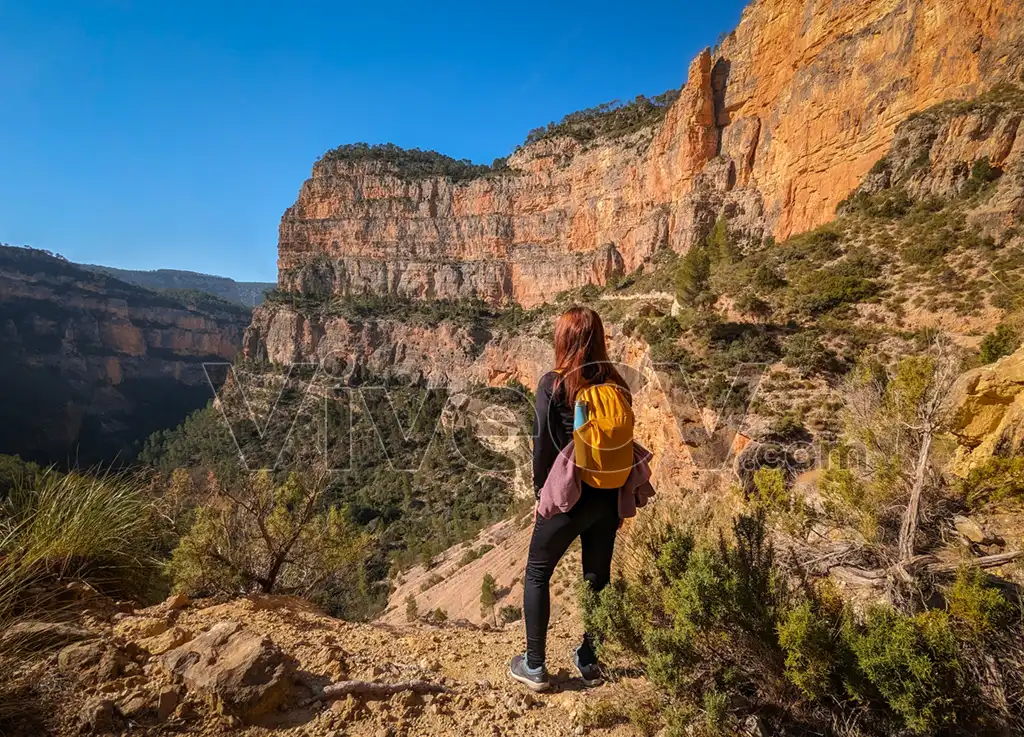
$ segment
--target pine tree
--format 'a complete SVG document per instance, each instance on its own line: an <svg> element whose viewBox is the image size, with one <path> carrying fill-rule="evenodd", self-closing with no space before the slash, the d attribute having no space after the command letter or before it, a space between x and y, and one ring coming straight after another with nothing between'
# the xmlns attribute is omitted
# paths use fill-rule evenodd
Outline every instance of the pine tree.
<svg viewBox="0 0 1024 737"><path fill-rule="evenodd" d="M681 303L692 304L696 302L699 296L707 290L711 265L706 246L696 245L682 257L677 273L676 280L677 298Z"/></svg>
<svg viewBox="0 0 1024 737"><path fill-rule="evenodd" d="M735 262L739 257L736 247L729 235L727 221L724 216L720 216L707 237L706 242L710 261L712 266L728 265Z"/></svg>

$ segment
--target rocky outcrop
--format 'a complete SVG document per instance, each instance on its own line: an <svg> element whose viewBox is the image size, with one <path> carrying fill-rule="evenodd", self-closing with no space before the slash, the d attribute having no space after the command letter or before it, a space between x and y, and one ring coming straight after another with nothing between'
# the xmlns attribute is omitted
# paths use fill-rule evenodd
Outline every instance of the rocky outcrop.
<svg viewBox="0 0 1024 737"><path fill-rule="evenodd" d="M130 459L150 432L174 426L212 397L202 363L233 361L251 314L248 309L203 296L197 302L159 294L81 268L37 250L4 247L0 249L0 386L4 394L5 420L0 430L0 453L12 453L45 463L79 463L84 465Z"/></svg>
<svg viewBox="0 0 1024 737"><path fill-rule="evenodd" d="M252 324L245 334L244 354L247 359L286 365L294 363L315 363L349 379L365 376L376 377L396 374L424 381L432 386L446 385L458 390L471 384L502 385L514 380L532 388L554 358L550 342L532 333L506 334L447 320L436 324L408 322L391 319L356 319L327 315L307 315L295 308L279 305L260 306L254 313Z"/></svg>
<svg viewBox="0 0 1024 737"><path fill-rule="evenodd" d="M950 429L959 443L951 468L956 473L964 475L994 456L1009 457L1024 452L1024 346L1016 352L994 363L968 372L959 378L951 393L950 403L951 407Z"/></svg>
<svg viewBox="0 0 1024 737"><path fill-rule="evenodd" d="M218 712L248 722L289 705L293 696L291 679L296 666L271 639L248 631L235 622L225 621L216 623L206 632L180 647L165 653L160 660L161 666L176 678L180 679L188 690L207 699Z"/></svg>
<svg viewBox="0 0 1024 737"><path fill-rule="evenodd" d="M971 214L971 220L983 230L998 233L1013 227L1024 218L1024 89L1005 86L970 101L944 103L913 116L898 127L890 151L873 166L860 185L858 192L873 193L898 186L915 199L938 198L946 199L975 194L990 183L998 180L998 185Z"/></svg>
<svg viewBox="0 0 1024 737"><path fill-rule="evenodd" d="M491 301L535 305L568 288L605 281L620 270L631 271L662 246L685 252L724 213L740 239L783 238L830 220L837 204L854 189L891 144L898 123L945 100L972 98L1004 82L1024 82L1024 1L860 0L832 5L788 0L759 0L747 8L738 27L714 52L704 51L691 64L686 86L660 122L644 129L587 142L555 135L526 145L508 159L509 166L466 181L440 176L411 176L386 160L323 157L281 220L279 248L279 287L308 294L374 292L433 298L477 297ZM971 131L950 129L957 139Z"/></svg>

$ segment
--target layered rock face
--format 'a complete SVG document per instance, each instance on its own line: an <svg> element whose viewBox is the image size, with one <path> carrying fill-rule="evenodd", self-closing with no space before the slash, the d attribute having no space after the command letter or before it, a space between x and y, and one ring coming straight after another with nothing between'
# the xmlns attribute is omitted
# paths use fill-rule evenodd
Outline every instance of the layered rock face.
<svg viewBox="0 0 1024 737"><path fill-rule="evenodd" d="M423 381L434 386L446 385L458 390L473 384L502 385L514 380L532 388L554 360L550 342L532 334L516 335L493 334L486 329L465 327L446 321L436 325L406 324L390 319L356 321L342 317L309 317L289 307L258 308L244 340L244 353L247 359L286 365L297 363L315 363L349 377L376 377L397 374Z"/></svg>
<svg viewBox="0 0 1024 737"><path fill-rule="evenodd" d="M1024 0L969 2L965 0L858 0L828 4L787 0L758 0L746 10L738 27L714 54L705 51L694 60L681 95L657 126L584 144L569 137L549 137L521 148L508 160L511 168L459 183L445 177L407 177L385 161L321 159L280 223L279 287L317 295L370 292L432 298L478 298L535 305L570 287L604 282L615 272L633 270L661 246L685 252L724 213L732 230L746 239L783 238L825 222L890 145L898 122L943 100L973 97L1001 83L1024 81Z"/></svg>
<svg viewBox="0 0 1024 737"><path fill-rule="evenodd" d="M0 388L4 397L4 422L0 428L0 453L13 453L45 463L95 463L130 459L148 433L178 424L190 412L205 405L212 395L202 363L232 361L241 344L243 333L252 316L250 310L211 298L192 305L86 270L37 250L0 247Z"/></svg>
<svg viewBox="0 0 1024 737"><path fill-rule="evenodd" d="M890 150L863 179L858 191L872 193L892 187L900 187L917 200L934 197L946 199L969 193L964 188L979 188L998 178L999 183L993 195L971 213L971 220L989 232L1004 232L1024 220L1024 88L999 88L975 100L941 104L913 117L898 127Z"/></svg>
<svg viewBox="0 0 1024 737"><path fill-rule="evenodd" d="M962 476L994 457L1010 457L1018 455L1024 450L1024 346L1013 354L994 363L968 372L959 378L950 395L950 429L959 442L951 469Z"/></svg>

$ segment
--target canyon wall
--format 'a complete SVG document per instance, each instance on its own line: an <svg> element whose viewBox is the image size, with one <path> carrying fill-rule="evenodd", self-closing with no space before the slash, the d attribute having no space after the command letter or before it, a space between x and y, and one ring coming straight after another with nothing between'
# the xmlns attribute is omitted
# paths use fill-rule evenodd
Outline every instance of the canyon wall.
<svg viewBox="0 0 1024 737"><path fill-rule="evenodd" d="M11 453L44 463L89 465L130 460L150 432L176 426L188 413L205 405L212 396L202 363L232 361L241 345L243 333L251 318L251 310L212 298L199 297L197 302L166 296L82 268L34 249L0 247L0 390L3 394L4 422L0 424L0 453Z"/></svg>
<svg viewBox="0 0 1024 737"><path fill-rule="evenodd" d="M322 157L280 223L279 288L317 296L366 292L397 294L417 298L465 298L536 305L571 287L604 282L616 273L634 270L661 246L684 252L723 214L740 239L784 238L827 221L892 142L896 125L911 115L946 100L973 97L1001 84L1024 82L1024 0L846 0L826 3L815 0L758 0L747 8L738 27L714 52L704 51L693 61L680 96L655 126L585 142L564 136L547 137L519 148L504 167L465 181L443 176L411 176L387 160Z"/></svg>

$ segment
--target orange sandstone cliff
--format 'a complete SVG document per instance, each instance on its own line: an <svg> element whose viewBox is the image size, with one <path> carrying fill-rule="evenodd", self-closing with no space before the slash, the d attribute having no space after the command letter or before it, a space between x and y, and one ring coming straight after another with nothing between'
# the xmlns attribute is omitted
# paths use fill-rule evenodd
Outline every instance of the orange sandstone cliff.
<svg viewBox="0 0 1024 737"><path fill-rule="evenodd" d="M509 166L467 180L441 176L410 176L386 160L322 157L280 222L279 288L317 296L365 292L398 294L416 298L476 298L535 306L565 289L606 281L614 273L634 270L662 246L685 252L723 214L734 231L751 241L785 237L825 222L892 143L895 127L910 115L945 100L973 97L1001 83L1024 81L1024 0L849 0L827 3L804 0L757 0L747 8L738 27L714 52L704 51L692 62L685 87L661 120L645 128L585 142L557 134L523 146L508 159Z"/></svg>

